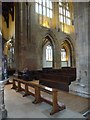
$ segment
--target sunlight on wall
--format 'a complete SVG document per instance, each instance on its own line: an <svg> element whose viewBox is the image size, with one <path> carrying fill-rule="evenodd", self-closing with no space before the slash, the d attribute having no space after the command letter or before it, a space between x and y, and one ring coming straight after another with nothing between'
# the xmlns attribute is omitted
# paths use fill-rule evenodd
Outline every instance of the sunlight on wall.
<svg viewBox="0 0 90 120"><path fill-rule="evenodd" d="M50 28L49 23L48 25L48 21L45 20L42 25L43 26L49 28Z"/></svg>
<svg viewBox="0 0 90 120"><path fill-rule="evenodd" d="M52 27L52 19L45 16L42 17L42 15L39 15L39 23L40 25L45 27L50 28Z"/></svg>
<svg viewBox="0 0 90 120"><path fill-rule="evenodd" d="M15 33L15 13L14 16L14 21L12 21L12 18L10 14L9 15L9 28L7 28L7 25L5 20L3 16L0 16L0 28L2 28L2 34L3 36L2 37L7 40L9 40ZM1 21L2 21L2 22L1 23Z"/></svg>
<svg viewBox="0 0 90 120"><path fill-rule="evenodd" d="M64 32L70 34L70 33L74 33L75 31L74 30L74 26L70 25L71 26L67 25L64 25Z"/></svg>

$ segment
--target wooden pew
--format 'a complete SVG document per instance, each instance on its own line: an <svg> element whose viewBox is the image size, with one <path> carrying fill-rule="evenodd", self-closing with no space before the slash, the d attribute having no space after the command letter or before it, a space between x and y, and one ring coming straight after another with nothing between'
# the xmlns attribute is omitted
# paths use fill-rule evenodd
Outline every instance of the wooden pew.
<svg viewBox="0 0 90 120"><path fill-rule="evenodd" d="M70 76L74 78L70 80L72 81L71 82L75 80L76 80L76 68L70 68L64 67L66 68L59 69L45 68L44 68L41 70L33 70L29 71L30 73L28 81L29 79L30 81L34 79L38 80L40 77L42 73L53 74L61 75L66 76ZM23 73L19 71L18 74L19 74L19 78L22 79L23 79L22 74Z"/></svg>
<svg viewBox="0 0 90 120"><path fill-rule="evenodd" d="M48 68L50 69L46 68L45 70L45 68L42 70L36 70L30 71L30 80L29 78L30 81L34 79L38 80L39 79L40 80L40 84L50 87L55 88L61 89L59 90L69 91L69 86L71 83L71 82L76 80L76 68L68 68L56 69ZM20 79L23 79L21 76Z"/></svg>
<svg viewBox="0 0 90 120"><path fill-rule="evenodd" d="M54 88L66 91L68 92L69 90L69 86L71 83L72 76L66 76L57 74L53 74L43 73L42 74L39 81L41 85L43 85Z"/></svg>
<svg viewBox="0 0 90 120"><path fill-rule="evenodd" d="M55 88L61 89L59 90L69 91L69 86L71 83L71 82L76 80L76 68L64 68L60 69L49 69L51 70L47 69L43 70L39 78L40 84L50 87Z"/></svg>
<svg viewBox="0 0 90 120"><path fill-rule="evenodd" d="M26 81L21 79L15 78L13 80L13 85L12 89L13 87L16 91L17 88L18 92L23 90L25 92L24 96L31 95L35 97L35 101L34 99L33 103L36 104L44 101L45 102L51 105L52 105L52 112L51 110L50 115L54 115L53 114L62 110L66 108L67 107L63 104L58 105L60 104L58 104L58 97L57 99L58 93L58 89L55 89L49 88L45 86L39 84L39 81ZM52 95L52 101L46 99L42 97L41 96L41 91L48 93ZM35 89L35 93L33 93L29 91L28 86L33 87ZM22 90L21 83L25 84L25 88L23 89ZM16 81L18 84L19 85L16 85Z"/></svg>

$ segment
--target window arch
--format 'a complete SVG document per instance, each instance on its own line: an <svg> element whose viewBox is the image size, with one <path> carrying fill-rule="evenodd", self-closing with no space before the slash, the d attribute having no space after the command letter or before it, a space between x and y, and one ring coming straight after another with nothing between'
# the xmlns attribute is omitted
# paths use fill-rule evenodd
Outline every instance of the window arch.
<svg viewBox="0 0 90 120"><path fill-rule="evenodd" d="M50 38L45 38L44 42L42 43L44 43L43 46L43 68L49 67L52 68L53 66L53 54L54 50L53 52L53 46L50 40L48 39Z"/></svg>
<svg viewBox="0 0 90 120"><path fill-rule="evenodd" d="M72 56L71 49L70 45L66 39L62 44L61 47L61 67L71 67L72 65Z"/></svg>

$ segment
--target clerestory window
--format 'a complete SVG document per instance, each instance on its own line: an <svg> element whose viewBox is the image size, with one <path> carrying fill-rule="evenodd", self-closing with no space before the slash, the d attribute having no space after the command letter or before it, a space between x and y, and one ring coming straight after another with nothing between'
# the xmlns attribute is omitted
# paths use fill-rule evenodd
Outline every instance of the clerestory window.
<svg viewBox="0 0 90 120"><path fill-rule="evenodd" d="M62 2L62 0L59 0L59 21L62 23L69 25L71 25L71 16L69 7L69 3L67 2Z"/></svg>
<svg viewBox="0 0 90 120"><path fill-rule="evenodd" d="M53 8L52 10L52 4L51 0L36 0L35 3L35 10L38 15L39 23L44 26L46 27L50 27L50 19L52 19L52 12Z"/></svg>

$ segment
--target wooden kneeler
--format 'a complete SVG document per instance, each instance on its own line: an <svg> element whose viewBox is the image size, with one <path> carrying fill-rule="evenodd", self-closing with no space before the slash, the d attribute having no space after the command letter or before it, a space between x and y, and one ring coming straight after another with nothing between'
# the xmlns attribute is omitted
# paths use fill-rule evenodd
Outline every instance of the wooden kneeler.
<svg viewBox="0 0 90 120"><path fill-rule="evenodd" d="M41 85L40 87L36 86L35 89L35 100L32 102L35 104L43 102L43 101L47 103L52 105L52 112L51 110L50 115L52 115L60 111L65 109L66 107L64 104L60 105L58 105L57 94L58 96L58 91L54 89L51 89L53 90L48 92L50 93L51 91L52 97L52 101L50 101L42 97L41 98L40 89ZM43 88L44 92L45 92L44 86ZM46 89L46 91L47 91L47 90Z"/></svg>
<svg viewBox="0 0 90 120"><path fill-rule="evenodd" d="M18 92L25 90L21 87L21 82L15 79L13 79L13 85L11 89L15 89L17 93ZM16 81L18 84L19 85L16 85Z"/></svg>
<svg viewBox="0 0 90 120"><path fill-rule="evenodd" d="M38 104L36 103L41 103L43 100L40 93L40 87L36 86L35 87L35 100L31 103Z"/></svg>
<svg viewBox="0 0 90 120"><path fill-rule="evenodd" d="M12 85L13 85L11 89L15 89L16 91L17 87L15 81L16 80L13 80Z"/></svg>
<svg viewBox="0 0 90 120"><path fill-rule="evenodd" d="M23 90L23 88L21 86L21 82L20 81L16 81L18 82L18 87L16 91L17 92L19 92Z"/></svg>
<svg viewBox="0 0 90 120"><path fill-rule="evenodd" d="M25 92L23 96L24 97L30 95L34 96L34 94L28 90L28 83L25 83L25 91L23 92Z"/></svg>
<svg viewBox="0 0 90 120"><path fill-rule="evenodd" d="M66 108L67 107L63 104L60 106L58 103L57 97L58 93L58 91L57 90L53 90L52 93L52 107L53 105L52 110L50 114L50 115L54 115L53 114L58 112Z"/></svg>
<svg viewBox="0 0 90 120"><path fill-rule="evenodd" d="M22 96L24 97L30 95L34 96L35 98L36 99L32 102L35 104L43 102L43 101L51 105L52 105L52 112L51 110L50 115L54 115L53 114L58 112L66 108L67 107L63 104L60 104L59 106L57 97L58 95L58 90L56 89L50 88L51 90L45 88L49 88L42 85L30 82L24 81L20 79L13 79L13 85L12 89L14 89L18 91L16 92L23 91L26 93ZM42 97L41 96L41 91L43 91L52 95L52 101L46 99ZM34 88L35 89L35 93L30 92L28 88L28 86L30 86ZM23 83L25 85L25 89L21 87L21 83ZM17 86L15 82L18 82L18 84Z"/></svg>

